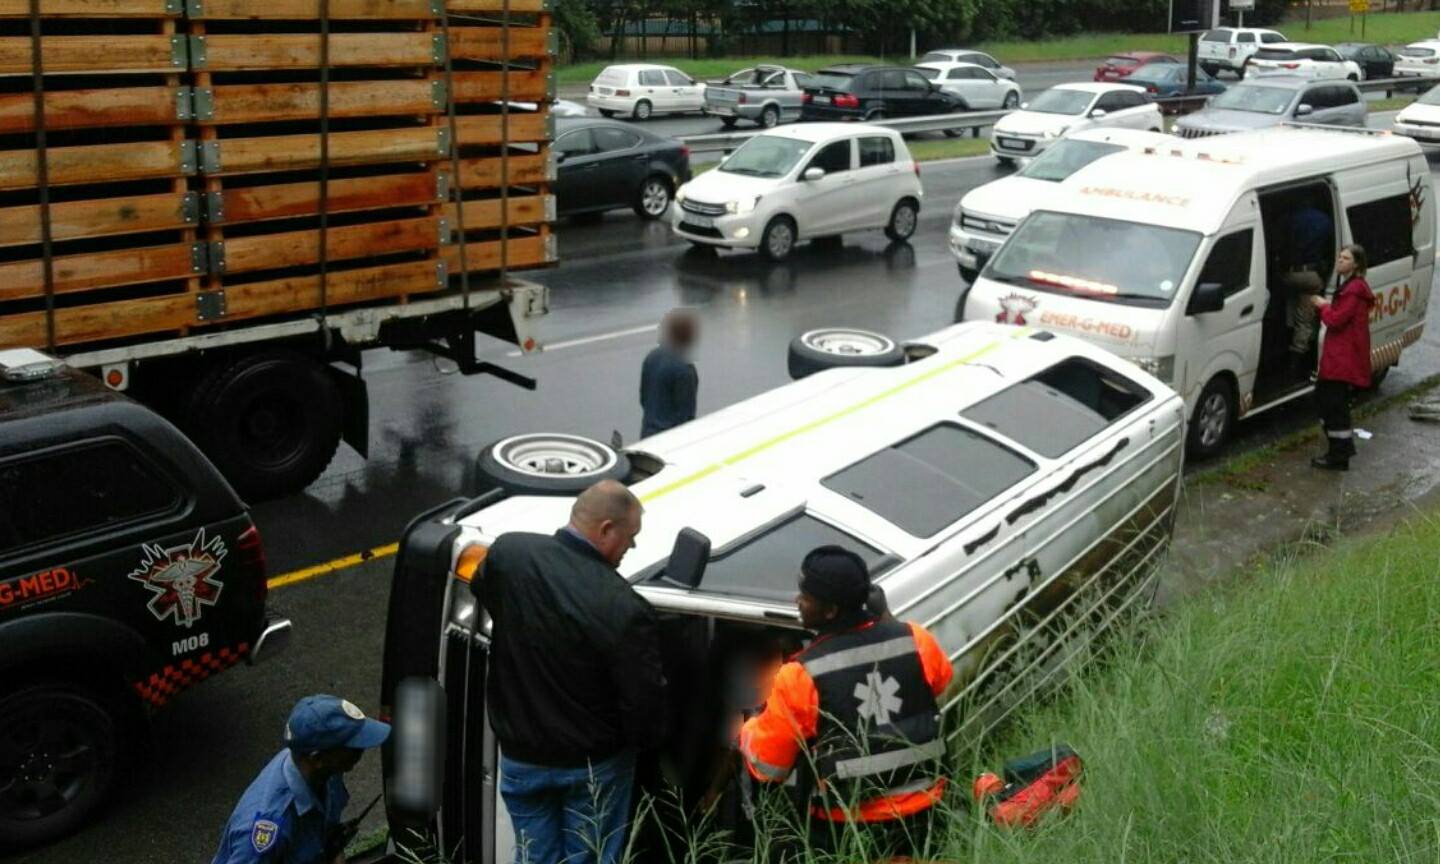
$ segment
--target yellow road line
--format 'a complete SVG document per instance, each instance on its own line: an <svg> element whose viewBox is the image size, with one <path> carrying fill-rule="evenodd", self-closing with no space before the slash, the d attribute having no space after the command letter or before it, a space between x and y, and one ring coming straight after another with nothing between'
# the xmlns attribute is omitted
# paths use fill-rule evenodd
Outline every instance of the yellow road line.
<svg viewBox="0 0 1440 864"><path fill-rule="evenodd" d="M398 543L389 543L372 549L335 559L331 561L292 571L272 578L267 581L268 588L273 589L298 583L344 569L360 565L369 561L394 555L398 552Z"/></svg>

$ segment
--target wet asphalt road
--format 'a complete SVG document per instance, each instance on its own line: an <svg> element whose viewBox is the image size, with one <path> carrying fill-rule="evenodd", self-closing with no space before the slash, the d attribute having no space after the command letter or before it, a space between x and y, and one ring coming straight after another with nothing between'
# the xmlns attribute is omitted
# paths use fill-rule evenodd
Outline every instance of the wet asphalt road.
<svg viewBox="0 0 1440 864"><path fill-rule="evenodd" d="M637 378L640 360L655 340L650 328L664 311L680 303L698 308L702 323L700 409L706 413L786 381L785 346L800 331L819 325L855 325L913 338L949 324L960 282L945 243L945 226L962 192L1001 175L990 159L980 158L924 166L926 199L915 241L890 247L880 234L850 236L842 249L799 248L791 261L776 266L751 255L696 256L672 240L666 227L617 212L594 224L560 226L562 266L530 275L552 288L551 314L538 327L549 350L526 358L508 356L511 346L490 344L485 357L540 380L540 390L529 393L489 377L461 377L423 356L374 352L367 358L372 406L370 461L343 449L323 478L304 494L255 507L273 575L391 543L414 512L463 492L473 483L473 458L483 446L511 432L545 429L608 437L613 429L638 438ZM180 697L154 721L146 759L102 821L58 845L13 859L46 864L208 861L229 809L255 773L278 748L284 720L294 700L308 692L339 692L372 711L376 703L390 560L381 559L272 591L271 607L295 620L295 639L287 652L258 668L238 668ZM1242 425L1238 450L1312 423L1308 405L1298 404ZM1440 330L1432 329L1385 385L1396 391L1440 368ZM378 761L372 755L351 778L353 800L364 803L379 790Z"/></svg>

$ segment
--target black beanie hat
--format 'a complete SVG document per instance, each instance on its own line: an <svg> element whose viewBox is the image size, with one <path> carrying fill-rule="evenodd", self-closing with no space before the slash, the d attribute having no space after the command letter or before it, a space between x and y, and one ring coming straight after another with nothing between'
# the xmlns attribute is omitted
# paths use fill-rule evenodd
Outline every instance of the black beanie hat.
<svg viewBox="0 0 1440 864"><path fill-rule="evenodd" d="M802 561L800 586L801 590L817 599L834 604L844 612L862 608L869 597L871 583L867 565L857 553L836 545L825 545L817 548L808 553Z"/></svg>

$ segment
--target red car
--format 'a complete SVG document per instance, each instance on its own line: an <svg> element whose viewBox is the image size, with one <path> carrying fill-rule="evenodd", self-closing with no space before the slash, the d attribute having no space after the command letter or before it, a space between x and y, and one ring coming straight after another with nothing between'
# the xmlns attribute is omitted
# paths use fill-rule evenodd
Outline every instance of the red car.
<svg viewBox="0 0 1440 864"><path fill-rule="evenodd" d="M1155 52L1128 52L1110 56L1095 70L1094 81L1118 81L1130 76L1133 72L1150 63L1174 63L1181 62L1171 55Z"/></svg>

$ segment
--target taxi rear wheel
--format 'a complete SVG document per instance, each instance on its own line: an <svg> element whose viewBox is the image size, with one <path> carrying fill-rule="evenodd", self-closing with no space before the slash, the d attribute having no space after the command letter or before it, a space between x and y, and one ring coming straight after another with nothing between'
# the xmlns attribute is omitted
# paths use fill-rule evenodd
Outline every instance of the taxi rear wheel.
<svg viewBox="0 0 1440 864"><path fill-rule="evenodd" d="M608 479L621 480L630 473L630 463L626 455L604 443L581 436L558 433L532 433L508 437L483 449L476 466L480 481L477 493L497 487L518 495L575 495L597 482Z"/></svg>
<svg viewBox="0 0 1440 864"><path fill-rule="evenodd" d="M0 699L0 848L18 848L51 842L79 828L106 799L114 786L120 749L119 721L105 701L83 688L67 684L38 684L21 688Z"/></svg>
<svg viewBox="0 0 1440 864"><path fill-rule="evenodd" d="M791 379L798 380L825 369L857 367L888 367L902 365L905 361L904 349L892 339L880 333L852 328L822 328L806 332L791 342L787 364Z"/></svg>
<svg viewBox="0 0 1440 864"><path fill-rule="evenodd" d="M1228 441L1237 415L1237 401L1234 386L1230 379L1218 375L1206 385L1200 396L1190 422L1188 447L1191 455L1198 458L1208 458L1218 453Z"/></svg>

